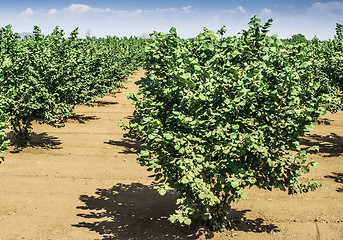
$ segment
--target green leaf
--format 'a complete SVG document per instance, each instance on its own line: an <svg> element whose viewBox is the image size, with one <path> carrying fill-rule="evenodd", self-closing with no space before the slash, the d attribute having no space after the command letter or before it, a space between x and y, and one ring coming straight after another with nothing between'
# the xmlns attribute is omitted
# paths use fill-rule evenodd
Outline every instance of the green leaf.
<svg viewBox="0 0 343 240"><path fill-rule="evenodd" d="M169 30L170 34L175 35L177 35L176 29L177 28L173 27Z"/></svg>
<svg viewBox="0 0 343 240"><path fill-rule="evenodd" d="M181 75L180 74L180 79L186 81L190 79L191 77L191 73L185 73Z"/></svg>
<svg viewBox="0 0 343 240"><path fill-rule="evenodd" d="M206 198L206 194L203 192L202 192L199 194L199 198L202 200Z"/></svg>
<svg viewBox="0 0 343 240"><path fill-rule="evenodd" d="M296 55L299 60L303 60L305 58L305 54L302 52L300 53L299 53Z"/></svg>
<svg viewBox="0 0 343 240"><path fill-rule="evenodd" d="M165 133L164 132L163 137L168 140L172 140L173 139L173 135L169 133Z"/></svg>
<svg viewBox="0 0 343 240"><path fill-rule="evenodd" d="M277 51L276 47L270 47L269 49L271 52L276 53Z"/></svg>
<svg viewBox="0 0 343 240"><path fill-rule="evenodd" d="M315 162L314 161L313 166L316 170L319 166L319 163Z"/></svg>
<svg viewBox="0 0 343 240"><path fill-rule="evenodd" d="M318 145L315 145L305 150L309 152L310 151L314 151L319 152L319 150L320 150Z"/></svg>
<svg viewBox="0 0 343 240"><path fill-rule="evenodd" d="M308 125L305 125L305 129L304 130L305 132L309 132L313 130L314 129L314 125L312 124Z"/></svg>
<svg viewBox="0 0 343 240"><path fill-rule="evenodd" d="M243 200L247 200L248 199L246 193L243 191L241 195L241 197Z"/></svg>
<svg viewBox="0 0 343 240"><path fill-rule="evenodd" d="M201 67L198 65L194 65L194 70L197 71L201 71Z"/></svg>
<svg viewBox="0 0 343 240"><path fill-rule="evenodd" d="M191 224L191 219L189 218L185 218L184 220L184 224L189 225Z"/></svg>
<svg viewBox="0 0 343 240"><path fill-rule="evenodd" d="M191 80L190 79L187 83L188 87L191 88L195 88L196 86L196 84Z"/></svg>
<svg viewBox="0 0 343 240"><path fill-rule="evenodd" d="M169 218L169 220L171 223L175 223L177 221L177 217L175 215L171 215Z"/></svg>
<svg viewBox="0 0 343 240"><path fill-rule="evenodd" d="M150 152L146 150L141 150L140 153L141 156L149 156Z"/></svg>
<svg viewBox="0 0 343 240"><path fill-rule="evenodd" d="M248 72L247 75L248 78L250 78L254 77L254 73L252 72Z"/></svg>
<svg viewBox="0 0 343 240"><path fill-rule="evenodd" d="M6 68L8 68L12 66L12 62L10 58L5 58L3 61L2 66Z"/></svg>
<svg viewBox="0 0 343 240"><path fill-rule="evenodd" d="M185 184L189 183L189 180L187 178L183 177L181 180L182 185L183 184Z"/></svg>
<svg viewBox="0 0 343 240"><path fill-rule="evenodd" d="M148 137L148 139L152 140L156 138L155 135L151 134L149 134Z"/></svg>
<svg viewBox="0 0 343 240"><path fill-rule="evenodd" d="M207 98L205 95L201 94L199 94L199 96L200 100L204 101L208 99Z"/></svg>
<svg viewBox="0 0 343 240"><path fill-rule="evenodd" d="M160 188L157 190L161 196L164 196L166 194L166 190L162 188Z"/></svg>
<svg viewBox="0 0 343 240"><path fill-rule="evenodd" d="M269 55L265 55L261 58L265 61L267 61L271 58L270 57Z"/></svg>
<svg viewBox="0 0 343 240"><path fill-rule="evenodd" d="M212 215L209 213L205 213L202 215L202 219L206 221L207 220L212 219Z"/></svg>
<svg viewBox="0 0 343 240"><path fill-rule="evenodd" d="M198 64L199 62L200 61L196 58L194 59L192 59L190 63L194 65L194 64Z"/></svg>
<svg viewBox="0 0 343 240"><path fill-rule="evenodd" d="M318 169L319 165L319 163L317 162L310 162L309 165L315 167L313 168Z"/></svg>
<svg viewBox="0 0 343 240"><path fill-rule="evenodd" d="M231 187L233 188L237 188L239 185L240 184L236 181L232 181L234 182L231 182Z"/></svg>
<svg viewBox="0 0 343 240"><path fill-rule="evenodd" d="M249 178L250 185L251 184L255 184L256 183L256 179L254 178Z"/></svg>
<svg viewBox="0 0 343 240"><path fill-rule="evenodd" d="M239 128L239 124L235 124L233 125L232 126L233 131L234 130L238 130Z"/></svg>
<svg viewBox="0 0 343 240"><path fill-rule="evenodd" d="M308 173L310 170L310 166L308 165L304 166L303 164L302 169L303 173Z"/></svg>

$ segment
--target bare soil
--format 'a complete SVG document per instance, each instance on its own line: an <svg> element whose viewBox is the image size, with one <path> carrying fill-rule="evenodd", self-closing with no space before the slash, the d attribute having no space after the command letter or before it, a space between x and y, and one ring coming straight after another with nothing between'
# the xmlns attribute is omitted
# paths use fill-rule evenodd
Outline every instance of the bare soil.
<svg viewBox="0 0 343 240"><path fill-rule="evenodd" d="M34 124L33 145L17 152L11 147L5 155L5 162L0 165L0 240L19 239L118 239L122 240L135 239L264 239L338 240L343 239L343 112L325 115L303 142L304 146L320 145L320 152L308 155L311 160L319 161L319 169L311 172L308 176L323 184L322 188L313 192L297 196L288 196L284 191L266 191L253 188L247 190L249 199L233 205L231 214L233 219L233 229L217 233L212 233L203 228L196 219L190 227L170 224L167 218L175 209L174 200L176 195L172 191L160 197L152 187L148 172L136 162L137 143L122 137L123 132L117 125L117 121L129 122L134 109L125 96L125 92L137 92L137 86L133 83L144 76L144 71L140 69L129 78L125 89L115 98L108 96L98 100L98 104L93 107L78 106L76 110L77 116L67 122L65 127L59 129L44 125Z"/></svg>

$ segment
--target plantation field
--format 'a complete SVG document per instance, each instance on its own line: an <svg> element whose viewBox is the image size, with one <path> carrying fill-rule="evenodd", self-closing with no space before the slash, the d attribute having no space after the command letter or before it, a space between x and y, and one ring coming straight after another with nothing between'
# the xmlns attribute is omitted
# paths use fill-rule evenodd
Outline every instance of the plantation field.
<svg viewBox="0 0 343 240"><path fill-rule="evenodd" d="M169 223L168 218L175 209L175 194L171 191L162 197L152 187L148 172L136 162L136 151L138 146L134 141L122 138L123 132L116 124L117 120L128 123L134 109L125 96L126 92L138 92L137 86L133 83L144 76L144 71L140 68L128 80L122 93L116 94L117 98L109 97L100 98L95 107L76 106L76 118L68 120L64 128L54 128L47 125L33 124L33 145L15 153L12 146L4 156L6 161L0 167L0 240L19 239L176 239L336 239L343 239L343 111L333 114L327 113L302 142L304 147L319 144L321 152L310 154L308 158L319 163L319 167L303 177L313 177L315 181L323 184L320 190L297 196L289 196L283 192L276 190L270 192L253 188L247 190L248 199L232 205L231 213L234 230L215 233L207 232L199 226L199 221L193 219L192 225L183 227Z"/></svg>

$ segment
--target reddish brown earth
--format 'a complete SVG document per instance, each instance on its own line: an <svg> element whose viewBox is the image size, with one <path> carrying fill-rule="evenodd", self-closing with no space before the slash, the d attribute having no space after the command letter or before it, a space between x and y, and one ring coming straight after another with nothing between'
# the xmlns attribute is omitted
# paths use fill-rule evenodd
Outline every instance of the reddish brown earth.
<svg viewBox="0 0 343 240"><path fill-rule="evenodd" d="M100 106L90 107L79 106L76 110L79 118L68 121L65 127L59 129L44 125L35 124L33 145L15 154L12 147L5 156L5 162L0 165L0 240L19 239L143 239L264 239L338 240L343 239L343 112L325 115L321 124L317 124L314 131L303 142L306 147L318 143L322 149L319 153L309 155L310 159L320 162L319 169L313 171L308 175L323 184L322 189L299 196L290 196L280 191L264 191L253 188L247 191L249 199L233 205L232 216L234 220L233 230L214 234L201 228L196 220L190 228L170 224L166 218L175 210L173 191L161 197L152 189L148 171L136 163L136 154L137 144L122 137L123 131L117 126L116 121L128 122L134 110L123 93L138 91L134 83L143 76L144 72L141 68L129 78L126 89L115 98L106 97L99 100Z"/></svg>

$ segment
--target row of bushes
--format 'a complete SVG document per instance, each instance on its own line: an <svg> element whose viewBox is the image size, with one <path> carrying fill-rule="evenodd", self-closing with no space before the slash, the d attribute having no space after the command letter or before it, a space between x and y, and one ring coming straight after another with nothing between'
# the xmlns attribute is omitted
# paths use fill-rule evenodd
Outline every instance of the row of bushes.
<svg viewBox="0 0 343 240"><path fill-rule="evenodd" d="M70 37L66 37L64 31L56 27L52 33L45 36L38 27L34 27L33 34L22 38L18 34L13 32L10 25L0 29L0 95L1 127L8 121L14 133L14 142L19 146L26 146L30 140L30 133L32 129L32 122L36 121L56 126L62 126L65 119L72 116L74 106L78 104L89 105L98 98L111 93L115 90L120 89L125 78L135 69L142 65L143 57L144 41L137 38L127 38L109 37L100 39L92 38L79 39L77 29L70 33Z"/></svg>
<svg viewBox="0 0 343 240"><path fill-rule="evenodd" d="M10 26L1 29L0 62L0 140L2 144L0 151L4 151L8 142L4 141L3 129L8 121L15 133L15 139L18 144L28 144L32 120L59 126L63 124L63 120L71 116L73 107L77 104L89 104L99 97L121 87L123 79L136 67L145 64L148 76L139 81L140 93L127 95L136 108L133 118L128 126L118 124L128 131L127 136L139 141L141 145L138 161L141 165L147 166L159 184L158 191L162 194L173 187L178 193L177 203L180 208L169 218L173 222L191 224L191 215L198 212L211 228L217 230L230 225L229 214L231 203L246 198L244 188L254 186L269 190L276 188L295 194L317 189L320 185L310 180L301 182L298 178L312 167L317 167L318 163L306 161L306 153L314 148L304 150L300 148L300 138L313 129L312 123L328 110L335 112L342 107L340 96L343 80L343 43L340 37L332 41L305 41L297 39L283 41L275 36L267 36L272 19L261 25L258 17L253 17L249 23L249 29L242 31L239 37L224 38L225 28L220 29L217 34L205 28L196 38L182 39L177 36L176 29L172 28L169 34L154 32L150 40L144 41L135 38L125 39L114 38L98 39L94 38L78 39L76 30L68 38L64 38L64 32L56 28L52 34L43 36L36 27L33 35L20 39L18 35L12 32Z"/></svg>

